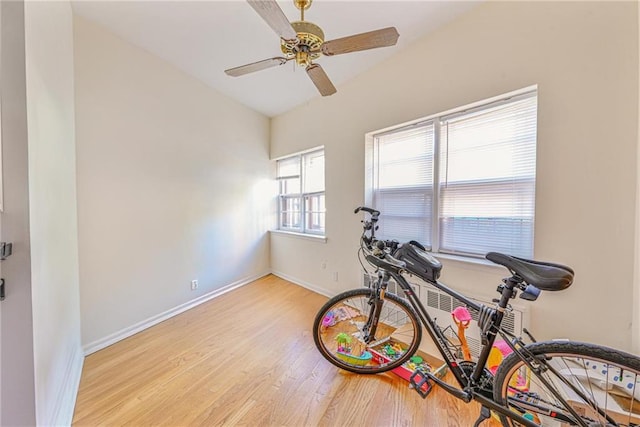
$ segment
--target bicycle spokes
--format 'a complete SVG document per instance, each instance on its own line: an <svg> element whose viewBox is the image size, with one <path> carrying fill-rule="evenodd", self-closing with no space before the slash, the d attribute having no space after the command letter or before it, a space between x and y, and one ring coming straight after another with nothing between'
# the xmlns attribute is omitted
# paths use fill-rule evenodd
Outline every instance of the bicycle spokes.
<svg viewBox="0 0 640 427"><path fill-rule="evenodd" d="M419 344L420 329L416 319L410 312L411 308L402 300L395 296L390 296L384 300L372 298L369 290L362 289L348 292L329 301L317 321L318 326L314 328L314 337L318 346L329 361L348 370L379 372L399 366L411 356Z"/></svg>
<svg viewBox="0 0 640 427"><path fill-rule="evenodd" d="M536 356L533 370L524 360L516 363L503 384L507 405L512 410L522 415L528 413L536 417L538 425L549 426L573 425L586 426L640 426L640 377L638 372L615 363L594 356L565 354L545 354Z"/></svg>

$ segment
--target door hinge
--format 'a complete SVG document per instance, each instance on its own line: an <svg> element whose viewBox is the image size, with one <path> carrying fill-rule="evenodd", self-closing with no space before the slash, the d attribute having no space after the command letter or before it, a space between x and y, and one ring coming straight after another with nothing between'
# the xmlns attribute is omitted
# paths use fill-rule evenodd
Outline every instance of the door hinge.
<svg viewBox="0 0 640 427"><path fill-rule="evenodd" d="M5 298L5 281L4 279L0 279L0 301L3 301Z"/></svg>
<svg viewBox="0 0 640 427"><path fill-rule="evenodd" d="M12 254L12 243L0 242L0 260L4 260Z"/></svg>

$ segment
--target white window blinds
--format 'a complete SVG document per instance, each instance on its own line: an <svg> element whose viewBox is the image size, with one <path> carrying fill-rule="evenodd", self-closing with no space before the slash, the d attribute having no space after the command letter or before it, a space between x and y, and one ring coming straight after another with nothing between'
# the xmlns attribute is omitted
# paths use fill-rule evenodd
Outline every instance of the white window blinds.
<svg viewBox="0 0 640 427"><path fill-rule="evenodd" d="M535 174L537 101L535 96L529 95L522 98L505 102L479 110L442 119L441 124L440 165L440 207L439 217L440 251L449 253L478 254L494 251L523 256L532 256L535 188Z"/></svg>
<svg viewBox="0 0 640 427"><path fill-rule="evenodd" d="M374 179L375 187L373 195L375 208L383 212L384 220L380 222L379 236L389 239L396 239L401 241L418 240L426 246L431 247L433 183L434 125L432 121L418 124L376 137L376 152L374 157L377 161L377 175Z"/></svg>
<svg viewBox="0 0 640 427"><path fill-rule="evenodd" d="M436 252L475 256L482 256L491 250L523 257L533 257L533 234L535 199L537 96L535 91L444 116L440 116L415 124L374 135L372 162L373 206L382 212L379 235L384 239L417 240Z"/></svg>

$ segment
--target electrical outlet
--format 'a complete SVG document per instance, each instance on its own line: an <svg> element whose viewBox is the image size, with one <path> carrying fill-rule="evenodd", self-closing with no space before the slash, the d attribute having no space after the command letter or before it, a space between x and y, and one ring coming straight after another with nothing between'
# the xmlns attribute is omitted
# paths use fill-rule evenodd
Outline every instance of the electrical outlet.
<svg viewBox="0 0 640 427"><path fill-rule="evenodd" d="M198 287L198 280L192 280L191 283L191 290L196 290Z"/></svg>
<svg viewBox="0 0 640 427"><path fill-rule="evenodd" d="M336 282L338 282L338 272L333 272L333 280Z"/></svg>

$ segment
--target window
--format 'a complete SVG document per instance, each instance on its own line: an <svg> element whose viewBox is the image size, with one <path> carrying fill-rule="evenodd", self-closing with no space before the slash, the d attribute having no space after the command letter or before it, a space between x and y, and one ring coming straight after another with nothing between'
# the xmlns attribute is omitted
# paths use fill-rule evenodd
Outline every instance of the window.
<svg viewBox="0 0 640 427"><path fill-rule="evenodd" d="M278 209L279 225L280 230L311 234L324 235L325 231L325 185L324 150L320 149L284 158L277 161L277 179L279 183Z"/></svg>
<svg viewBox="0 0 640 427"><path fill-rule="evenodd" d="M435 252L479 257L492 250L523 257L533 257L533 236L535 191L537 106L537 93L533 91L507 97L500 100L475 107L432 117L380 133L374 133L369 149L370 176L367 183L372 205L381 212L380 237L402 241L417 240Z"/></svg>

